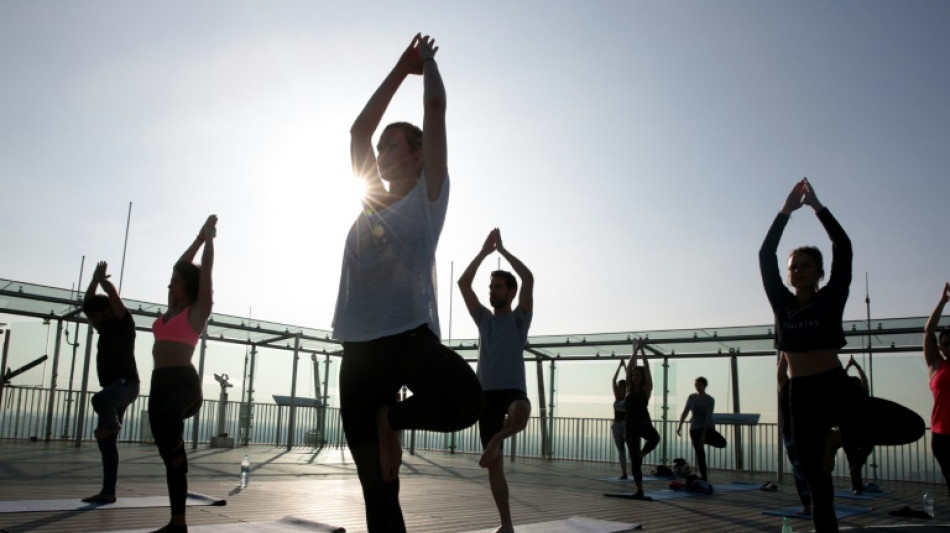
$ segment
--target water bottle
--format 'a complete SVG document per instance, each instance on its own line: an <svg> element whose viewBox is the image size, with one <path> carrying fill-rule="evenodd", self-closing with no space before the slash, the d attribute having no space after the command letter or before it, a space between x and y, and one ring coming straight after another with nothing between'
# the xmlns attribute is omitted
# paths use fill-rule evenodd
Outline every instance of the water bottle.
<svg viewBox="0 0 950 533"><path fill-rule="evenodd" d="M249 480L250 472L250 465L249 456L245 454L241 463L240 478L240 488L246 488Z"/></svg>
<svg viewBox="0 0 950 533"><path fill-rule="evenodd" d="M929 517L934 518L934 503L933 498L930 492L926 491L923 496L923 507L924 511Z"/></svg>
<svg viewBox="0 0 950 533"><path fill-rule="evenodd" d="M783 517L783 523L781 531L781 533L794 533L791 524L790 519L788 516L784 516L786 517Z"/></svg>

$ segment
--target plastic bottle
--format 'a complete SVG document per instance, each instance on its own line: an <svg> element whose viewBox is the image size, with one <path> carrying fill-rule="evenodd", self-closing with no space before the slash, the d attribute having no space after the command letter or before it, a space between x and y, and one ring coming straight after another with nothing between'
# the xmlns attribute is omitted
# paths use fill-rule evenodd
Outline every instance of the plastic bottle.
<svg viewBox="0 0 950 533"><path fill-rule="evenodd" d="M245 454L241 463L240 478L240 486L243 490L248 485L250 473L250 465L249 456Z"/></svg>
<svg viewBox="0 0 950 533"><path fill-rule="evenodd" d="M932 518L934 517L934 503L933 498L930 492L926 491L923 496L923 506L924 512Z"/></svg>
<svg viewBox="0 0 950 533"><path fill-rule="evenodd" d="M791 524L790 519L788 516L784 516L786 517L783 517L783 523L781 531L781 533L794 533Z"/></svg>

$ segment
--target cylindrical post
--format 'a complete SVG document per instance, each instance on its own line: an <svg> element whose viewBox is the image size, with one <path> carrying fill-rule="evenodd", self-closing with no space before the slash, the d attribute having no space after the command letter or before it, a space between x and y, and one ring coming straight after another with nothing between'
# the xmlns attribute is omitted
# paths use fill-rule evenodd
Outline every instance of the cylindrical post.
<svg viewBox="0 0 950 533"><path fill-rule="evenodd" d="M79 405L77 409L77 425L75 441L75 447L81 447L85 420L84 419L86 407L85 396L88 390L88 383L91 359L93 328L90 323L87 327L87 331L85 353L82 377L81 390L79 398Z"/></svg>
<svg viewBox="0 0 950 533"><path fill-rule="evenodd" d="M200 349L199 354L199 365L198 369L199 387L201 387L203 383L203 375L205 360L207 343L208 327L207 324L202 332ZM193 417L192 440L192 449L197 449L199 435L200 415L201 413L200 408Z"/></svg>
<svg viewBox="0 0 950 533"><path fill-rule="evenodd" d="M298 333L295 337L293 357L293 365L291 391L291 395L289 408L287 441L286 450L290 451L294 443L293 435L295 428L296 392L298 366L300 342L300 334Z"/></svg>
<svg viewBox="0 0 950 533"><path fill-rule="evenodd" d="M51 438L52 432L53 414L55 397L56 383L58 376L57 370L58 368L63 326L62 319L57 319L57 327L54 351L54 358L51 372L50 387L48 402L46 426L45 435L45 439L48 443Z"/></svg>

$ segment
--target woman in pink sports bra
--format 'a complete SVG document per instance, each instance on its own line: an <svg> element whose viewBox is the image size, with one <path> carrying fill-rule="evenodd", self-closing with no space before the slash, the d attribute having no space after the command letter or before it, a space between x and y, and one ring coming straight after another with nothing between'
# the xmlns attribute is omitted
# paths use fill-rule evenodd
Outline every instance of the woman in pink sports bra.
<svg viewBox="0 0 950 533"><path fill-rule="evenodd" d="M938 325L945 306L950 298L950 283L945 283L937 305L926 324L923 344L925 360L929 370L930 386L934 399L931 421L932 451L941 468L948 490L950 490L950 361L950 327L945 328L938 333Z"/></svg>
<svg viewBox="0 0 950 533"><path fill-rule="evenodd" d="M187 462L183 440L184 420L196 414L202 403L201 385L192 359L200 334L204 329L212 310L212 271L214 255L213 239L216 233L217 215L210 215L202 227L198 235L174 266L168 289L168 310L156 319L152 327L155 340L152 353L154 362L148 408L151 431L166 468L171 512L171 522L152 533L187 533L185 506L187 491ZM201 265L195 265L192 261L203 245Z"/></svg>

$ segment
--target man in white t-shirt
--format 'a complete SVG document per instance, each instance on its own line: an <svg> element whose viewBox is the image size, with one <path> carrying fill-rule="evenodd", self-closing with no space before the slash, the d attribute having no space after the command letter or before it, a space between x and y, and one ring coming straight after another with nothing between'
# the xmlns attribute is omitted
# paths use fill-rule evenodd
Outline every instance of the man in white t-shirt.
<svg viewBox="0 0 950 533"><path fill-rule="evenodd" d="M502 446L504 439L524 429L530 416L531 405L526 393L523 352L532 317L534 279L530 269L503 247L500 231L496 227L488 236L481 250L459 279L458 284L469 312L479 327L479 351L477 373L483 392L483 407L479 419L479 430L484 450L479 465L488 469L491 491L500 515L501 525L495 533L510 533L514 531L510 512L507 481L504 474ZM510 272L499 270L492 272L489 288L489 301L492 307L492 312L481 304L471 285L482 261L495 250L500 253L510 264L521 280L521 291L517 308L512 309L512 303L518 291L517 280Z"/></svg>

